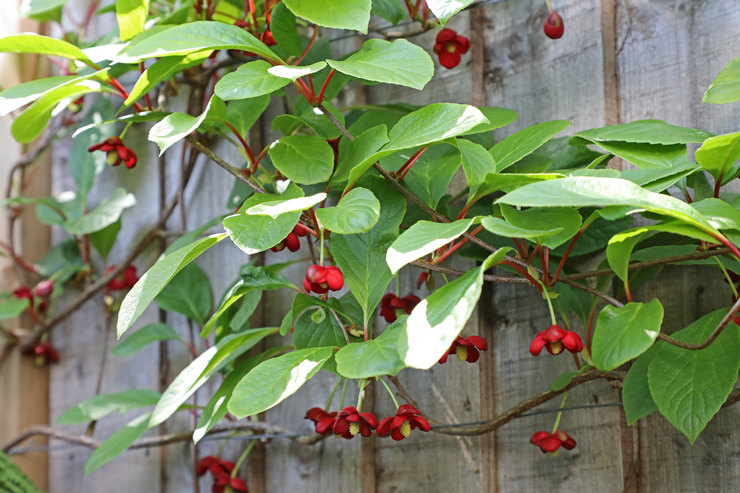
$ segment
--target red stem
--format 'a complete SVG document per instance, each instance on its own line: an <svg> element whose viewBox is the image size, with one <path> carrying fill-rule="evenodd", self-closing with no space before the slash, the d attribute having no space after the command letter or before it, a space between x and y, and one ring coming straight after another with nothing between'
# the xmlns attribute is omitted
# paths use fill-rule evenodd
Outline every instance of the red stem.
<svg viewBox="0 0 740 493"><path fill-rule="evenodd" d="M253 167L252 172L253 174L256 170L256 160L253 154L251 149L244 138L241 135L233 126L233 125L226 121L224 121L225 125L231 130L238 139L242 145L248 157L250 163Z"/></svg>
<svg viewBox="0 0 740 493"><path fill-rule="evenodd" d="M732 252L739 261L740 259L740 250L731 242L726 238L720 234L721 235L712 235Z"/></svg>
<svg viewBox="0 0 740 493"><path fill-rule="evenodd" d="M530 281L530 282L539 292L543 292L539 282L530 275L525 269L518 265L512 262L508 261L503 261L502 263L511 267L518 271L520 274Z"/></svg>
<svg viewBox="0 0 740 493"><path fill-rule="evenodd" d="M308 53L312 47L316 38L318 31L318 26L314 24L314 28L312 36L306 48L300 57L293 62L293 65L298 65L305 57Z"/></svg>
<svg viewBox="0 0 740 493"><path fill-rule="evenodd" d="M722 180L723 176L723 171L720 171L719 175L716 180L715 182L714 193L714 198L718 198L720 190Z"/></svg>
<svg viewBox="0 0 740 493"><path fill-rule="evenodd" d="M469 237L464 237L462 240L448 248L446 252L434 261L437 265L443 261L467 242L469 241ZM480 226L474 230L469 235L474 236L483 229L483 226Z"/></svg>
<svg viewBox="0 0 740 493"><path fill-rule="evenodd" d="M513 238L510 238L514 243L515 244L520 257L520 258L524 259L525 257L524 250L522 245L518 240L518 239L511 237ZM460 219L459 216L458 219Z"/></svg>
<svg viewBox="0 0 740 493"><path fill-rule="evenodd" d="M254 0L248 0L250 10L254 24L254 28L256 32L259 28L259 25L257 20L256 11Z"/></svg>
<svg viewBox="0 0 740 493"><path fill-rule="evenodd" d="M429 147L427 146L422 148L415 152L412 156L401 168L397 174L399 181L403 180L406 175L411 168L426 151Z"/></svg>
<svg viewBox="0 0 740 493"><path fill-rule="evenodd" d="M327 88L330 81L336 72L336 70L332 69L327 76L320 90L320 92L318 96L318 104L321 104L323 100L325 92Z"/></svg>
<svg viewBox="0 0 740 493"><path fill-rule="evenodd" d="M540 252L540 245L537 245L533 251L532 254L527 257L526 260L527 263L530 263L536 254ZM523 241L525 241L524 238Z"/></svg>
<svg viewBox="0 0 740 493"><path fill-rule="evenodd" d="M144 94L144 96L147 107L147 109L151 111L153 109L150 98L148 92ZM140 71L142 75L145 71L145 68L143 60L141 63L140 61Z"/></svg>
<svg viewBox="0 0 740 493"><path fill-rule="evenodd" d="M546 286L550 284L548 283L549 279L549 247L545 247L540 250L544 252L544 259L541 259L543 270L543 281Z"/></svg>
<svg viewBox="0 0 740 493"><path fill-rule="evenodd" d="M0 246L7 251L13 260L17 265L31 273L39 275L37 271L34 266L25 261L22 257L18 256L12 246L0 240Z"/></svg>
<svg viewBox="0 0 740 493"><path fill-rule="evenodd" d="M564 265L564 264L572 250L575 244L585 230L583 227L574 237L571 241L569 245L559 263L555 273L550 284L550 286L554 285L557 281L559 275Z"/></svg>
<svg viewBox="0 0 740 493"><path fill-rule="evenodd" d="M310 86L311 94L315 95L315 90L311 74L309 74L308 77L309 84Z"/></svg>
<svg viewBox="0 0 740 493"><path fill-rule="evenodd" d="M314 105L315 100L315 96L304 81L300 78L296 80L296 87L302 89L299 91L309 103L309 104Z"/></svg>

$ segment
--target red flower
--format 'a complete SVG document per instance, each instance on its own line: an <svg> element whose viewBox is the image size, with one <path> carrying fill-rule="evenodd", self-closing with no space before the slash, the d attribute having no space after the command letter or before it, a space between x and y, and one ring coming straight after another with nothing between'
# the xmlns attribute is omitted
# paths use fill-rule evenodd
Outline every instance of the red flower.
<svg viewBox="0 0 740 493"><path fill-rule="evenodd" d="M557 12L551 11L549 16L544 25L544 31L547 36L552 39L557 39L563 36L564 30L564 26L562 18Z"/></svg>
<svg viewBox="0 0 740 493"><path fill-rule="evenodd" d="M316 433L323 435L328 435L332 433L334 425L337 420L337 411L327 412L319 407L315 407L308 410L305 417L306 419L310 419L314 422Z"/></svg>
<svg viewBox="0 0 740 493"><path fill-rule="evenodd" d="M418 428L426 432L430 430L430 426L427 420L421 416L421 412L412 406L407 404L399 406L395 416L385 418L381 420L377 427L377 432L379 436L386 437L389 433L394 440L399 441L410 435L411 430Z"/></svg>
<svg viewBox="0 0 740 493"><path fill-rule="evenodd" d="M366 437L370 436L372 430L376 428L377 424L377 419L373 413L359 413L355 407L349 406L340 410L333 428L334 434L342 436L343 438L350 439L359 434Z"/></svg>
<svg viewBox="0 0 740 493"><path fill-rule="evenodd" d="M330 145L333 151L334 159L334 164L336 165L338 161L339 151L339 142L341 138L342 137L337 137L339 138L331 139L327 139L327 143Z"/></svg>
<svg viewBox="0 0 740 493"><path fill-rule="evenodd" d="M265 45L270 46L276 45L276 42L271 31L268 29L260 35L260 39Z"/></svg>
<svg viewBox="0 0 740 493"><path fill-rule="evenodd" d="M529 351L533 356L539 355L544 346L550 354L556 355L561 353L565 347L572 353L580 352L583 348L583 344L578 334L572 331L567 331L563 329L558 325L551 325L549 328L541 332L535 337L530 346Z"/></svg>
<svg viewBox="0 0 740 493"><path fill-rule="evenodd" d="M292 232L288 234L286 238L276 245L269 249L274 252L281 251L287 247L292 253L300 249L300 245L299 236L305 236L306 234L305 230L301 227L295 226L292 231Z"/></svg>
<svg viewBox="0 0 740 493"><path fill-rule="evenodd" d="M543 453L553 453L560 447L570 450L576 446L576 441L566 433L560 430L559 430L551 434L546 431L539 431L533 434L529 442L540 447Z"/></svg>
<svg viewBox="0 0 740 493"><path fill-rule="evenodd" d="M209 471L214 475L219 475L223 474L230 475L236 465L232 462L223 460L216 456L206 456L199 461L196 467L196 473L200 476L204 475L205 473Z"/></svg>
<svg viewBox="0 0 740 493"><path fill-rule="evenodd" d="M35 286L34 291L36 295L42 298L48 298L52 293L54 288L54 284L52 280L45 280L41 281Z"/></svg>
<svg viewBox="0 0 740 493"><path fill-rule="evenodd" d="M385 319L389 323L395 322L398 316L403 313L410 314L415 306L421 301L416 295L408 295L401 299L392 293L388 293L383 296L380 303L381 309L380 313Z"/></svg>
<svg viewBox="0 0 740 493"><path fill-rule="evenodd" d="M107 288L109 291L124 290L132 288L139 279L135 266L130 265L123 269L123 272L109 282ZM106 273L112 272L117 267L111 266L106 271Z"/></svg>
<svg viewBox="0 0 740 493"><path fill-rule="evenodd" d="M303 283L304 288L308 293L313 292L320 294L327 293L329 290L336 291L342 288L344 284L342 272L338 267L332 266L325 267L315 264L308 267Z"/></svg>
<svg viewBox="0 0 740 493"><path fill-rule="evenodd" d="M478 336L470 336L466 338L457 337L446 354L445 354L439 359L439 363L444 363L447 361L448 355L456 354L461 361L466 361L470 363L476 362L479 358L480 354L479 350L483 351L487 350L487 344L485 340Z"/></svg>
<svg viewBox="0 0 740 493"><path fill-rule="evenodd" d="M12 296L17 299L25 299L29 300L30 305L33 306L34 301L34 297L31 289L26 286L21 286L13 291Z"/></svg>
<svg viewBox="0 0 740 493"><path fill-rule="evenodd" d="M88 148L89 153L100 150L107 153L107 161L109 165L118 166L121 162L125 162L127 168L132 168L136 165L137 157L135 153L129 148L123 145L122 140L118 137L110 137L104 141Z"/></svg>
<svg viewBox="0 0 740 493"><path fill-rule="evenodd" d="M213 478L216 480L212 488L213 493L224 493L227 486L231 488L231 491L249 493L245 482L240 478L236 477L232 477L229 475L221 475Z"/></svg>
<svg viewBox="0 0 740 493"><path fill-rule="evenodd" d="M470 44L469 38L459 35L453 29L445 28L440 31L436 38L436 43L433 50L439 57L441 65L449 69L456 67L460 63L461 55L468 51Z"/></svg>
<svg viewBox="0 0 740 493"><path fill-rule="evenodd" d="M39 365L42 365L52 363L59 363L59 356L57 351L51 343L47 341L48 342L34 344L31 349L31 353L36 356L36 360Z"/></svg>

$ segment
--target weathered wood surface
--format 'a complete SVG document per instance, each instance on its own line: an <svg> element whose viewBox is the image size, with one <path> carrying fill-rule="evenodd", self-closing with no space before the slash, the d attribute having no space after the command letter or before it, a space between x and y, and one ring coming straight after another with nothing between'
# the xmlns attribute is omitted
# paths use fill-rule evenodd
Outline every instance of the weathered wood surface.
<svg viewBox="0 0 740 493"><path fill-rule="evenodd" d="M419 105L432 101L475 102L516 109L520 120L497 133L498 139L539 121L564 118L574 123L565 134L610 123L653 117L718 132L736 130L740 124L734 104L721 107L700 103L703 92L725 63L738 56L740 3L630 0L562 0L554 5L566 21L565 37L555 42L541 34L547 8L538 0L508 0L484 7L474 14L476 34L486 47L474 60L469 54L455 70L441 69L424 92L381 86L367 87L367 102L401 101ZM400 443L378 438L373 445L330 438L310 447L282 439L268 441L262 454L264 483L249 477L251 491L350 492L482 491L621 491L631 468L636 475L629 492L736 491L740 482L738 408L722 410L693 446L659 416L651 416L634 431L622 425L618 406L570 411L563 416L562 427L578 439L578 448L553 458L527 443L533 431L551 428L555 414L542 414L515 420L496 432L475 439L416 433ZM490 418L549 386L554 377L571 369L568 358L532 358L526 350L532 337L549 323L545 303L533 289L521 286L490 286L484 291L481 306L463 333L484 335L490 346L477 365L462 364L455 359L426 373L406 369L398 377L428 415L439 422L466 422ZM85 479L82 468L90 452L79 448L55 448L50 454L50 492L192 491L192 467L189 444L178 444L161 451L130 451ZM114 344L113 331L106 333L101 298L96 298L53 334L63 361L51 370L51 418L95 393L104 341ZM721 280L704 280L700 270L670 272L637 293L666 300L666 324L675 328L719 305L715 292L724 292ZM124 361L108 356L100 391L111 392L134 387L160 389L190 358L179 346L168 345L166 354L157 346ZM201 160L185 193L188 205L184 226L192 228L225 211L232 178ZM104 185L91 200L97 201L119 183L143 198L159 196L156 152L140 135L140 163L135 170L105 170ZM310 423L302 419L307 408L324 405L336 377L327 373L313 380L286 403L266 413L266 419L292 429L311 431ZM215 301L248 257L226 242L198 260L211 279ZM141 203L125 213L121 242L110 256L113 264L158 216L157 200ZM571 393L567 405L618 403L618 393L601 382L592 382ZM55 152L54 191L70 189L64 160L69 144L62 143ZM279 324L287 299L279 294L266 297L263 325ZM167 152L167 190L170 195L178 188L179 149ZM383 388L368 387L378 416L392 414L393 407ZM102 439L133 417L129 415L99 422L94 435ZM449 25L463 34L471 34L469 13L463 13ZM184 413L159 432L190 428L191 418ZM190 330L182 317L169 316L167 321L187 338ZM299 283L306 265L293 265L284 275ZM247 442L237 441L226 450L234 460ZM206 441L200 447L202 455L216 451L219 441ZM222 145L217 152L236 163L238 154ZM435 34L430 31L415 40L431 48ZM159 319L155 306L136 326ZM616 86L605 61L610 55L616 64ZM167 227L178 231L183 225L177 211ZM637 460L632 468L631 437L638 439ZM142 270L155 256L154 248L137 264ZM403 292L415 291L412 276L403 280ZM271 116L264 118L261 129L269 140ZM614 24L614 39L602 34L602 26ZM349 388L344 402L355 403L357 389ZM197 401L204 404L212 388L198 393ZM287 259L280 254L267 256L269 264ZM200 480L201 492L210 490L209 480ZM559 402L554 400L543 408L555 409Z"/></svg>

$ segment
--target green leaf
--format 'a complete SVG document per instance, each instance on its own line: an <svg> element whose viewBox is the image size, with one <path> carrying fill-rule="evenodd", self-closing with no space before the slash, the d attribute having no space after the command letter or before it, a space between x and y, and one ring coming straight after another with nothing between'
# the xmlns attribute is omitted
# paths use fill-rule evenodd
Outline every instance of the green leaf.
<svg viewBox="0 0 740 493"><path fill-rule="evenodd" d="M292 185L281 195L267 194L256 194L248 198L241 209L239 214L232 215L224 219L223 224L231 240L241 249L250 255L268 249L282 241L292 230L299 220L301 212L297 211L287 213L275 218L265 215L252 215L242 212L255 205L267 202L302 197L304 192L297 186Z"/></svg>
<svg viewBox="0 0 740 493"><path fill-rule="evenodd" d="M430 81L434 73L434 64L430 56L420 47L403 39L398 39L391 42L379 39L371 39L364 42L361 49L344 60L326 60L333 69L350 76L376 82L400 85L420 90Z"/></svg>
<svg viewBox="0 0 740 493"><path fill-rule="evenodd" d="M341 198L337 206L318 209L315 214L325 228L334 233L344 235L367 232L377 223L380 212L380 203L372 192L364 188L356 188L351 190Z"/></svg>
<svg viewBox="0 0 740 493"><path fill-rule="evenodd" d="M488 173L485 177L483 182L474 192L469 198L468 203L474 202L487 195L489 195L500 190L507 191L530 183L534 183L540 181L551 180L565 177L565 175L557 173Z"/></svg>
<svg viewBox="0 0 740 493"><path fill-rule="evenodd" d="M406 211L406 202L403 196L384 181L372 186L381 204L378 221L370 231L364 233L351 235L332 235L330 239L331 252L336 263L343 272L345 283L363 310L365 324L371 319L373 311L379 302L393 276L385 260L388 248L398 235L399 227Z"/></svg>
<svg viewBox="0 0 740 493"><path fill-rule="evenodd" d="M244 207L244 213L248 215L261 215L268 216L275 219L285 214L302 211L312 207L326 199L326 193L322 192L306 197L291 198L274 200L260 203L250 207Z"/></svg>
<svg viewBox="0 0 740 493"><path fill-rule="evenodd" d="M114 412L122 414L135 409L148 406L154 406L161 397L161 393L152 390L144 389L133 389L111 394L101 394L93 397L64 412L57 420L57 424L64 425L70 425L100 420L105 417Z"/></svg>
<svg viewBox="0 0 740 493"><path fill-rule="evenodd" d="M150 35L146 32L134 39L121 53L126 57L126 62L131 63L130 58L139 60L170 55L185 55L201 51L229 49L248 51L277 62L282 62L267 46L245 30L232 25L214 21L196 21L167 28Z"/></svg>
<svg viewBox="0 0 740 493"><path fill-rule="evenodd" d="M85 475L87 476L92 472L113 459L129 448L148 428L148 421L151 413L147 413L133 419L102 442L92 453L85 466Z"/></svg>
<svg viewBox="0 0 740 493"><path fill-rule="evenodd" d="M267 72L273 76L294 81L300 78L323 70L327 65L325 61L320 61L307 66L279 65L275 65L268 68Z"/></svg>
<svg viewBox="0 0 740 493"><path fill-rule="evenodd" d="M36 100L44 94L51 90L79 79L75 74L68 76L58 76L43 78L15 85L0 92L0 116L4 116Z"/></svg>
<svg viewBox="0 0 740 493"><path fill-rule="evenodd" d="M491 155L483 146L465 139L457 139L456 142L460 155L463 169L469 189L469 197L473 197L479 186L482 185L489 173L495 173L496 165Z"/></svg>
<svg viewBox="0 0 740 493"><path fill-rule="evenodd" d="M148 426L153 427L165 421L199 388L212 376L225 366L269 335L276 333L278 329L270 328L263 328L250 330L224 337L215 345L207 349L178 374L162 395L151 415Z"/></svg>
<svg viewBox="0 0 740 493"><path fill-rule="evenodd" d="M232 101L227 104L227 119L229 123L233 125L240 134L247 135L251 128L265 111L269 105L271 97L266 95L261 97Z"/></svg>
<svg viewBox="0 0 740 493"><path fill-rule="evenodd" d="M19 10L22 16L24 16L36 18L41 21L46 20L52 20L41 15L56 9L58 9L68 1L66 0L26 0L21 3Z"/></svg>
<svg viewBox="0 0 740 493"><path fill-rule="evenodd" d="M370 19L371 0L343 0L339 2L332 3L328 9L325 0L284 0L285 5L297 16L323 27L360 31L362 33L367 33L368 24Z"/></svg>
<svg viewBox="0 0 740 493"><path fill-rule="evenodd" d="M475 0L427 0L428 7L437 18L442 26L455 14L471 4Z"/></svg>
<svg viewBox="0 0 740 493"><path fill-rule="evenodd" d="M542 230L518 227L511 224L500 218L489 216L482 219L481 223L488 232L507 238L525 238L540 243L547 238L551 237L563 231L562 227L550 229Z"/></svg>
<svg viewBox="0 0 740 493"><path fill-rule="evenodd" d="M372 8L371 10L372 14L387 20L395 25L406 17L406 11L398 0L372 0Z"/></svg>
<svg viewBox="0 0 740 493"><path fill-rule="evenodd" d="M638 210L644 209L659 214L675 218L710 234L720 234L706 218L690 205L676 198L647 191L629 181L615 178L568 177L563 179L553 180L529 184L519 188L498 199L497 202L516 206L571 207L604 207L617 205L633 207Z"/></svg>
<svg viewBox="0 0 740 493"><path fill-rule="evenodd" d="M117 222L120 218L124 210L135 205L136 201L135 196L122 188L117 188L111 195L111 196L103 201L93 210L76 219L71 219L63 223L64 230L73 235L81 235L88 234L100 231Z"/></svg>
<svg viewBox="0 0 740 493"><path fill-rule="evenodd" d="M149 0L116 0L116 13L121 40L126 41L143 32L149 9Z"/></svg>
<svg viewBox="0 0 740 493"><path fill-rule="evenodd" d="M29 299L19 299L11 298L5 302L0 304L0 320L12 319L17 317L26 310L29 306Z"/></svg>
<svg viewBox="0 0 740 493"><path fill-rule="evenodd" d="M660 346L656 345L650 348L633 362L625 378L622 390L622 401L627 423L629 427L638 420L647 416L658 409L650 393L648 382L648 367Z"/></svg>
<svg viewBox="0 0 740 493"><path fill-rule="evenodd" d="M740 169L736 164L740 156L740 132L726 134L708 138L696 152L695 156L697 163L723 185L735 178L740 174Z"/></svg>
<svg viewBox="0 0 740 493"><path fill-rule="evenodd" d="M517 227L527 229L543 228L552 231L558 229L555 233L540 237L541 244L546 247L555 248L572 238L580 229L582 222L582 218L576 209L572 208L533 208L525 210L519 210L509 207L501 206L502 213L507 222Z"/></svg>
<svg viewBox="0 0 740 493"><path fill-rule="evenodd" d="M169 326L163 323L152 323L143 327L128 337L119 342L111 351L112 355L123 358L137 353L149 344L156 341L177 340L181 339L179 335Z"/></svg>
<svg viewBox="0 0 740 493"><path fill-rule="evenodd" d="M228 410L238 418L242 418L260 413L273 407L294 393L308 380L314 376L325 362L334 354L333 347L320 347L299 350L271 359L260 364L245 376L236 386L228 405Z"/></svg>
<svg viewBox="0 0 740 493"><path fill-rule="evenodd" d="M179 313L203 325L208 318L212 307L212 292L210 282L205 272L196 264L189 264L176 275L171 280L157 296L155 300L161 309Z"/></svg>
<svg viewBox="0 0 740 493"><path fill-rule="evenodd" d="M566 120L555 120L537 124L519 131L503 140L492 147L489 151L496 164L496 171L500 172L536 150L559 133L566 129L571 123Z"/></svg>
<svg viewBox="0 0 740 493"><path fill-rule="evenodd" d="M698 171L699 167L694 163L686 161L684 163L675 165L670 168L636 169L623 170L619 177L633 182L650 191L658 193L662 192L675 184L680 180Z"/></svg>
<svg viewBox="0 0 740 493"><path fill-rule="evenodd" d="M276 76L267 71L272 66L267 61L261 60L257 60L240 65L236 71L225 75L218 82L215 87L215 94L225 101L243 99L257 97L270 94L287 85L290 84L290 79Z"/></svg>
<svg viewBox="0 0 740 493"><path fill-rule="evenodd" d="M293 342L295 349L301 349L330 346L335 347L346 345L344 333L345 329L341 326L333 314L328 311L332 308L341 311L338 300L333 298L324 303L316 297L305 296L301 292L294 301L293 311L302 306L305 307L299 313L295 313ZM349 323L344 318L341 323Z"/></svg>
<svg viewBox="0 0 740 493"><path fill-rule="evenodd" d="M405 365L413 368L427 369L434 365L444 353L448 351L455 339L460 333L471 315L480 296L483 282L483 273L490 267L503 260L510 248L500 248L486 259L480 267L470 270L460 277L446 284L417 305L406 320L406 329L400 331L398 339L398 352Z"/></svg>
<svg viewBox="0 0 740 493"><path fill-rule="evenodd" d="M488 120L488 123L482 123L465 132L463 135L468 135L479 134L485 132L490 132L499 128L509 125L518 118L518 114L516 111L504 108L484 106L477 107Z"/></svg>
<svg viewBox="0 0 740 493"><path fill-rule="evenodd" d="M389 141L387 131L386 125L378 125L368 129L356 137L349 144L347 151L339 162L332 179L333 182L342 183L348 179L353 168L357 167L376 154L379 149ZM345 192L354 185L354 181L348 183ZM355 179L359 178L359 174Z"/></svg>
<svg viewBox="0 0 740 493"><path fill-rule="evenodd" d="M662 415L693 442L726 400L736 382L740 368L740 332L732 321L710 346L700 350L687 350L662 342L648 369L648 381L651 394ZM672 334L674 338L687 343L699 343L704 341L714 330L727 312L727 307L706 315L682 330Z"/></svg>
<svg viewBox="0 0 740 493"><path fill-rule="evenodd" d="M578 370L573 372L568 372L559 376L551 385L550 390L556 392L562 390L570 384L573 379L578 373Z"/></svg>
<svg viewBox="0 0 740 493"><path fill-rule="evenodd" d="M404 182L410 190L432 208L436 209L439 202L446 192L454 176L461 164L460 154L456 148L450 145L441 144L432 147L420 156L404 178ZM405 162L413 157L410 150L396 154L393 158L400 158Z"/></svg>
<svg viewBox="0 0 740 493"><path fill-rule="evenodd" d="M634 122L586 130L576 134L573 140L583 139L594 142L607 141L618 141L623 142L667 145L693 143L702 142L713 135L701 130L671 125L661 120L641 120Z"/></svg>
<svg viewBox="0 0 740 493"><path fill-rule="evenodd" d="M200 239L161 258L145 273L127 294L122 303L119 312L117 322L117 334L119 338L134 322L175 275L187 265L211 247L226 238L227 234L218 234Z"/></svg>
<svg viewBox="0 0 740 493"><path fill-rule="evenodd" d="M270 149L268 153L275 167L284 175L299 184L314 184L326 181L331 177L334 165L334 154L330 145L322 137L305 135L293 135L280 138Z"/></svg>
<svg viewBox="0 0 740 493"><path fill-rule="evenodd" d="M663 316L663 307L658 299L654 299L647 303L629 303L619 308L609 305L603 308L599 315L595 326L591 352L591 356L595 366L600 370L609 371L642 354L652 345L660 332Z"/></svg>
<svg viewBox="0 0 740 493"><path fill-rule="evenodd" d="M289 55L298 57L302 54L303 49L297 27L296 18L294 14L287 8L282 1L273 7L271 11L270 24L270 30L277 45Z"/></svg>
<svg viewBox="0 0 740 493"><path fill-rule="evenodd" d="M170 78L175 74L191 67L199 65L210 56L211 51L194 53L189 55L164 57L158 60L150 66L142 73L123 104L124 108L129 106L149 92L162 82Z"/></svg>
<svg viewBox="0 0 740 493"><path fill-rule="evenodd" d="M24 34L13 35L0 38L0 52L23 53L33 53L37 54L61 57L80 61L87 64L92 63L88 57L77 47L65 41L32 33L26 33Z"/></svg>
<svg viewBox="0 0 740 493"><path fill-rule="evenodd" d="M405 318L398 320L391 325L378 337L361 343L352 343L341 348L335 356L337 371L342 377L357 379L370 378L382 375L395 375L406 367L399 355L397 347L399 335L403 329Z"/></svg>
<svg viewBox="0 0 740 493"><path fill-rule="evenodd" d="M201 116L192 116L185 113L173 113L167 116L152 127L149 132L148 139L153 142L157 143L160 149L160 156L170 147L199 128L200 126L207 118L224 120L226 116L226 109L224 104L217 95L213 95Z"/></svg>
<svg viewBox="0 0 740 493"><path fill-rule="evenodd" d="M440 223L428 221L418 221L400 235L389 248L386 255L386 260L391 271L394 275L400 268L409 263L431 253L465 233L475 219L469 218L459 220L449 223Z"/></svg>
<svg viewBox="0 0 740 493"><path fill-rule="evenodd" d="M723 104L735 102L740 100L740 57L733 60L725 66L707 90L703 96L703 102L717 104Z"/></svg>
<svg viewBox="0 0 740 493"><path fill-rule="evenodd" d="M658 144L637 143L614 141L592 141L597 145L609 152L631 163L640 168L659 168L663 169L668 168L672 168L684 165L687 161L687 152L685 144L664 145Z"/></svg>
<svg viewBox="0 0 740 493"><path fill-rule="evenodd" d="M106 260L115 243L121 228L121 221L119 220L104 228L98 231L91 233L89 237L91 243L97 252Z"/></svg>
<svg viewBox="0 0 740 493"><path fill-rule="evenodd" d="M621 280L626 283L628 282L628 268L632 252L635 246L642 240L649 230L646 228L638 228L615 234L610 240L606 249L606 257L610 267Z"/></svg>

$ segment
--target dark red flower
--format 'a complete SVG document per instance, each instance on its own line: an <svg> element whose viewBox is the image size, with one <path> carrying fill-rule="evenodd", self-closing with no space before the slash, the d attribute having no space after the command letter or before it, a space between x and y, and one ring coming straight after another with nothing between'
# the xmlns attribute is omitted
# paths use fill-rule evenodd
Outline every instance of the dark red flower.
<svg viewBox="0 0 740 493"><path fill-rule="evenodd" d="M346 439L350 439L359 434L366 437L370 436L372 430L376 428L377 424L377 419L373 413L359 413L355 407L349 406L344 408L339 412L335 423L333 429L334 434L341 436Z"/></svg>
<svg viewBox="0 0 740 493"><path fill-rule="evenodd" d="M416 295L408 295L401 299L392 293L388 293L383 296L380 303L381 309L380 313L385 319L389 323L396 321L398 316L403 313L410 314L415 306L421 301Z"/></svg>
<svg viewBox="0 0 740 493"><path fill-rule="evenodd" d="M466 361L470 363L476 362L479 358L480 354L479 350L483 351L487 350L487 344L485 340L478 336L470 336L466 338L462 338L458 336L449 349L448 352L439 359L439 363L444 363L447 361L448 355L456 354L461 361Z"/></svg>
<svg viewBox="0 0 740 493"><path fill-rule="evenodd" d="M342 272L338 267L332 266L325 267L315 264L308 267L303 283L304 288L308 293L313 292L320 294L327 293L329 290L336 291L342 288L344 284Z"/></svg>
<svg viewBox="0 0 740 493"><path fill-rule="evenodd" d="M468 51L470 44L469 38L459 35L453 29L445 28L438 33L433 51L438 55L441 65L449 69L456 67L460 63L461 55Z"/></svg>
<svg viewBox="0 0 740 493"><path fill-rule="evenodd" d="M296 225L288 236L279 243L271 248L270 250L274 252L281 251L286 248L292 252L298 251L300 249L300 245L299 236L305 236L306 233L304 229Z"/></svg>
<svg viewBox="0 0 740 493"><path fill-rule="evenodd" d="M576 441L566 433L560 430L559 430L551 434L546 431L539 431L533 434L530 440L531 443L539 447L543 453L553 453L560 447L570 450L576 446Z"/></svg>
<svg viewBox="0 0 740 493"><path fill-rule="evenodd" d="M334 425L337 420L337 411L328 412L318 407L315 407L308 410L305 417L306 419L310 419L314 422L316 434L328 435L332 433Z"/></svg>
<svg viewBox="0 0 740 493"><path fill-rule="evenodd" d="M107 288L109 291L124 290L132 288L139 279L135 266L130 265L124 268L123 272L109 282ZM117 267L111 266L106 271L106 273L112 272Z"/></svg>
<svg viewBox="0 0 740 493"><path fill-rule="evenodd" d="M231 491L249 493L245 482L241 478L233 477L227 474L223 475L214 475L215 482L212 488L213 493L224 493L227 486L231 488Z"/></svg>
<svg viewBox="0 0 740 493"><path fill-rule="evenodd" d="M30 305L33 306L34 300L34 296L30 288L26 286L21 286L13 291L12 296L17 299L25 299L29 300Z"/></svg>
<svg viewBox="0 0 740 493"><path fill-rule="evenodd" d="M125 162L127 168L132 168L136 165L137 157L135 153L129 148L124 145L119 137L110 137L104 141L89 147L87 151L92 152L100 150L107 153L107 161L109 165L118 166L121 162Z"/></svg>
<svg viewBox="0 0 740 493"><path fill-rule="evenodd" d="M557 39L563 36L564 30L564 26L562 18L557 12L551 11L549 16L544 25L544 31L547 36L552 39Z"/></svg>
<svg viewBox="0 0 740 493"><path fill-rule="evenodd" d="M54 288L54 284L52 280L42 280L35 286L34 291L36 295L42 298L48 298L52 293Z"/></svg>
<svg viewBox="0 0 740 493"><path fill-rule="evenodd" d="M230 475L236 465L232 462L223 460L216 456L204 456L198 463L196 467L196 473L201 476L210 471L214 475Z"/></svg>
<svg viewBox="0 0 740 493"><path fill-rule="evenodd" d="M51 343L47 341L48 342L34 344L31 349L32 354L36 356L37 362L39 365L43 365L51 363L59 363L59 356L57 351Z"/></svg>
<svg viewBox="0 0 740 493"><path fill-rule="evenodd" d="M425 432L430 431L430 426L427 420L421 416L421 412L414 407L408 404L404 404L399 407L395 416L388 417L381 420L377 427L377 432L379 436L386 437L389 433L394 440L399 441L408 436L412 430L418 428Z"/></svg>
<svg viewBox="0 0 740 493"><path fill-rule="evenodd" d="M578 334L572 331L567 331L558 325L551 325L549 328L541 332L535 337L530 346L529 351L533 356L539 355L544 346L550 354L556 355L561 353L565 347L572 353L580 352L583 348L583 344Z"/></svg>

